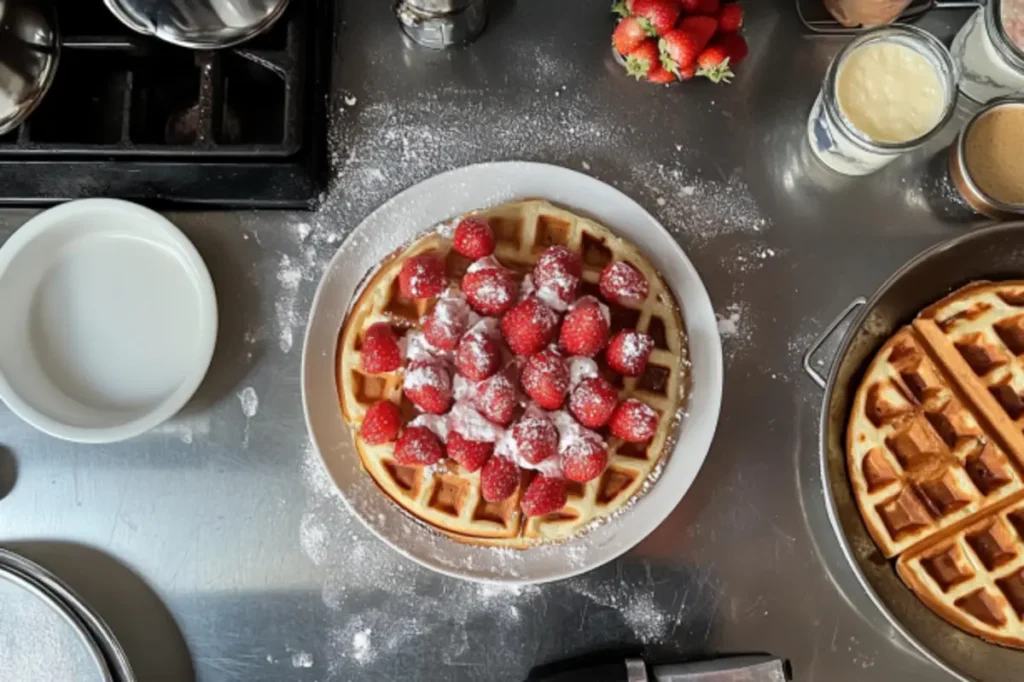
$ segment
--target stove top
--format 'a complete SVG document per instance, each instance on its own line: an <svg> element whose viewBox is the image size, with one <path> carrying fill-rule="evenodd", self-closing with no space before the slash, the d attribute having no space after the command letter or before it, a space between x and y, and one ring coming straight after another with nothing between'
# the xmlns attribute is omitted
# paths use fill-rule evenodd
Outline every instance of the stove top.
<svg viewBox="0 0 1024 682"><path fill-rule="evenodd" d="M0 138L0 204L37 204L93 196L109 196L160 204L192 203L228 207L310 207L321 190L326 169L326 127L325 94L328 90L332 0L293 0L287 12L268 32L234 48L212 51L193 51L134 33L122 25L99 1L56 0L62 47L55 80L39 107L23 125Z"/></svg>

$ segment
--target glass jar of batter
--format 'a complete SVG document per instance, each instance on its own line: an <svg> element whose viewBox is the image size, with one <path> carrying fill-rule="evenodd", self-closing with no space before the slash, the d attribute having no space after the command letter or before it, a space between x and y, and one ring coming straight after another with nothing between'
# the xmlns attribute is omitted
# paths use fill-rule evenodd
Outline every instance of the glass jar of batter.
<svg viewBox="0 0 1024 682"><path fill-rule="evenodd" d="M978 9L960 30L953 42L951 51L959 74L959 88L968 97L978 103L984 103L996 98L1024 91L1024 0L989 0L986 5Z"/></svg>
<svg viewBox="0 0 1024 682"><path fill-rule="evenodd" d="M911 26L889 26L866 32L846 46L830 65L821 90L812 108L807 125L808 141L816 156L831 169L847 175L865 175L876 171L908 151L918 148L943 127L953 114L956 91L955 69L948 50L931 34Z"/></svg>

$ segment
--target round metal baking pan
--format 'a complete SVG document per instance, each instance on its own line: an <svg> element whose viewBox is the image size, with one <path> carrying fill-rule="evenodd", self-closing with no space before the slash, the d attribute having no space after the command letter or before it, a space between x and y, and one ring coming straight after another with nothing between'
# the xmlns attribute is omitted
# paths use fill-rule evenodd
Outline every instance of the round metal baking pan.
<svg viewBox="0 0 1024 682"><path fill-rule="evenodd" d="M0 574L14 575L35 586L61 604L76 616L100 652L114 682L135 682L136 678L126 654L112 631L102 618L66 584L44 568L20 555L0 548ZM0 673L4 672L0 666Z"/></svg>
<svg viewBox="0 0 1024 682"><path fill-rule="evenodd" d="M846 475L845 432L851 405L863 373L882 344L900 327L910 322L922 309L961 286L975 280L1021 279L1024 275L1024 222L1013 222L977 230L924 251L891 276L869 300L854 300L804 357L804 368L825 388L820 427L820 463L829 518L846 558L868 595L892 625L928 659L963 681L992 682L1024 679L1024 652L992 644L966 633L937 616L904 585L895 572L893 564L880 553L864 525ZM851 314L855 315L835 357L827 382L813 368L811 358L830 334Z"/></svg>
<svg viewBox="0 0 1024 682"><path fill-rule="evenodd" d="M0 678L25 682L48 682L52 680L73 680L77 682L118 682L112 675L103 655L88 630L68 606L36 583L16 571L0 567L0 634Z"/></svg>

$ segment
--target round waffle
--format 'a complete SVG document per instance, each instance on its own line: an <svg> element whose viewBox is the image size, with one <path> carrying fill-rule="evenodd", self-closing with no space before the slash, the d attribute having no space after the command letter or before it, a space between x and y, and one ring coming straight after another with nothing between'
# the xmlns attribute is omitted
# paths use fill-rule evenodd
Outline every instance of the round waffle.
<svg viewBox="0 0 1024 682"><path fill-rule="evenodd" d="M537 199L509 203L473 213L489 223L497 240L494 256L520 278L531 270L542 252L551 245L561 244L579 253L584 264L579 295L597 295L598 276L607 264L620 259L634 265L647 279L651 292L641 305L610 304L611 332L626 328L647 332L656 343L643 376L622 378L609 371L602 372L618 387L620 398L636 397L654 408L661 416L656 434L648 443L639 446L608 437L609 464L602 475L590 483L568 483L568 503L559 512L527 519L519 509L519 499L530 480L525 475L516 494L500 503L488 503L481 498L479 472L469 473L450 459L428 469L398 465L393 458L394 444L369 445L357 433L367 407L384 398L400 405L406 423L416 414L414 406L402 394L402 369L388 374L367 375L361 371L360 348L363 331L375 322L388 321L396 331L418 329L423 316L431 311L433 300L409 300L400 293L397 276L408 257L431 252L444 258L449 282L457 286L471 261L452 251L450 239L434 231L388 257L367 279L346 317L338 342L337 383L343 415L352 428L361 463L382 491L415 517L454 538L469 543L521 548L540 541L566 539L597 520L612 515L636 495L666 456L687 391L688 368L685 332L677 301L654 267L634 246L597 223Z"/></svg>

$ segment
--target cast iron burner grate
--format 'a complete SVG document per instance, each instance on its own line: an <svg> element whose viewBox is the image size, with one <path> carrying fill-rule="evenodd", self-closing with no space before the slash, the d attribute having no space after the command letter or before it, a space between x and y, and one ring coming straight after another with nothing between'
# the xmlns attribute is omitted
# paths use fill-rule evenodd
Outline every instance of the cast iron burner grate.
<svg viewBox="0 0 1024 682"><path fill-rule="evenodd" d="M330 0L292 0L288 12L265 34L236 47L217 51L193 51L133 33L118 22L98 0L60 0L56 3L62 39L62 50L54 83L37 110L17 129L0 137L0 204L34 204L91 196L111 196L156 203L197 203L235 207L310 207L321 190L326 161L325 99L329 80Z"/></svg>

